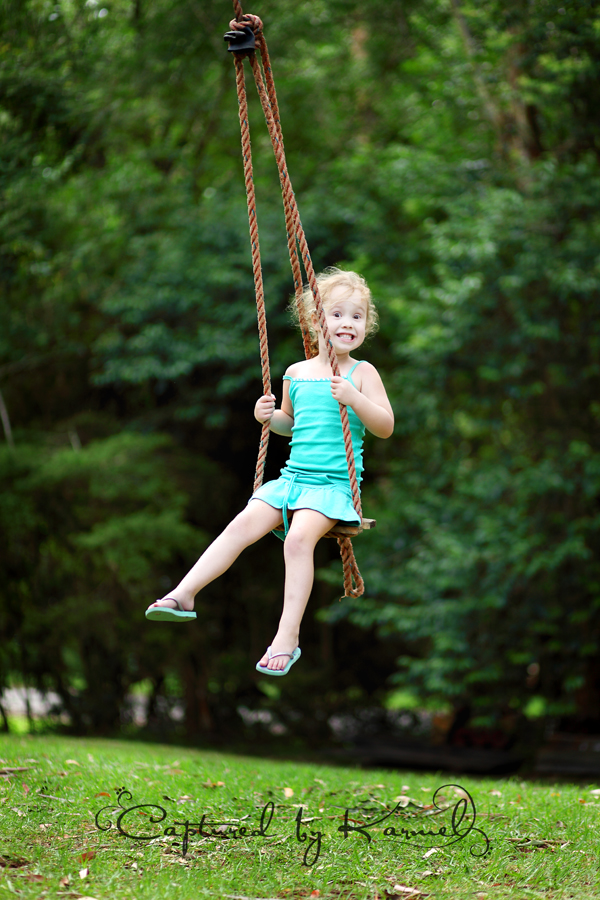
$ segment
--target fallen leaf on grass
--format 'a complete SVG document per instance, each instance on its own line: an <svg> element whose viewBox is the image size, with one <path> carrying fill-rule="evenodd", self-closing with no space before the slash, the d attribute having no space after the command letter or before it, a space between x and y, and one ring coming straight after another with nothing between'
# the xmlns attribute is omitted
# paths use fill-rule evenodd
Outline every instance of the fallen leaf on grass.
<svg viewBox="0 0 600 900"><path fill-rule="evenodd" d="M21 767L4 767L0 768L0 775L5 775L10 776L20 772L26 771L33 767L30 766L25 766Z"/></svg>
<svg viewBox="0 0 600 900"><path fill-rule="evenodd" d="M86 867L79 870L79 876L82 880L88 877L90 871L88 867Z"/></svg>
<svg viewBox="0 0 600 900"><path fill-rule="evenodd" d="M11 810L16 813L19 817L23 817L27 814L21 810L13 807Z"/></svg>
<svg viewBox="0 0 600 900"><path fill-rule="evenodd" d="M70 885L70 881L68 876L64 876L59 879L59 886L62 887L67 887Z"/></svg>
<svg viewBox="0 0 600 900"><path fill-rule="evenodd" d="M395 896L400 895L404 897L408 896L417 898L426 896L419 889L410 887L405 885L395 884L392 889L393 894L386 891L386 897L390 900Z"/></svg>
<svg viewBox="0 0 600 900"><path fill-rule="evenodd" d="M96 855L96 851L92 850L87 850L80 854L79 859L81 863L87 862L93 859Z"/></svg>
<svg viewBox="0 0 600 900"><path fill-rule="evenodd" d="M210 789L214 789L213 788L225 786L225 782L219 781L215 783L210 781L210 779L207 779L207 781L202 783L201 784L202 787Z"/></svg>
<svg viewBox="0 0 600 900"><path fill-rule="evenodd" d="M533 852L534 850L545 849L556 850L558 846L562 845L565 846L564 842L554 839L541 839L519 838L508 838L509 842L513 843L516 849L522 852Z"/></svg>
<svg viewBox="0 0 600 900"><path fill-rule="evenodd" d="M39 882L44 881L44 877L40 874L33 873L29 873L24 876L24 880L28 882Z"/></svg>
<svg viewBox="0 0 600 900"><path fill-rule="evenodd" d="M293 789L289 787L285 787L284 790L284 794L287 799L289 799L294 796L294 791Z"/></svg>
<svg viewBox="0 0 600 900"><path fill-rule="evenodd" d="M107 792L99 792L99 793L94 794L95 798L102 797L111 797L111 794Z"/></svg>
<svg viewBox="0 0 600 900"><path fill-rule="evenodd" d="M455 787L453 792L455 796L460 798L463 799L468 799L468 795L467 793L464 789L457 787Z"/></svg>
<svg viewBox="0 0 600 900"><path fill-rule="evenodd" d="M71 765L80 766L80 763L77 761L72 759L69 759L65 760L65 765Z"/></svg>

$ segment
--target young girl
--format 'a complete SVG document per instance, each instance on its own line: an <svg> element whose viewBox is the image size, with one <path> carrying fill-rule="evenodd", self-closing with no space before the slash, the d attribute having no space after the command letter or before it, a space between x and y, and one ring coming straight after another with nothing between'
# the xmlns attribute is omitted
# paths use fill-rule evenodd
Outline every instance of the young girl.
<svg viewBox="0 0 600 900"><path fill-rule="evenodd" d="M285 675L300 656L298 641L301 620L311 592L314 575L314 550L318 540L338 523L361 525L360 520L353 506L339 408L339 402L348 408L358 483L362 475L362 446L365 428L380 438L391 436L395 419L383 384L375 366L351 356L377 328L377 315L367 283L358 274L331 268L317 277L329 332L339 362L340 376L333 377L311 290L307 288L302 299L318 355L289 366L284 377L281 407L277 410L275 395L264 395L256 402L254 414L259 423L270 422L270 431L292 438L290 457L278 480L267 482L254 493L247 506L212 543L176 588L150 606L145 615L150 619L181 621L196 618L193 608L196 594L230 567L242 550L284 522L285 588L283 610L275 638L255 668L260 672L277 676Z"/></svg>

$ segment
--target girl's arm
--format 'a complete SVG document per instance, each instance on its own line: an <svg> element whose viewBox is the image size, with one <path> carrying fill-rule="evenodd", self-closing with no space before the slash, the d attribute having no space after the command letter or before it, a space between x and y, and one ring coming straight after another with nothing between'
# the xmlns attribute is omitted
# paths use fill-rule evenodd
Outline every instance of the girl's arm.
<svg viewBox="0 0 600 900"><path fill-rule="evenodd" d="M387 438L393 433L394 425L394 414L379 373L370 363L365 362L360 366L361 376L361 390L356 389L350 381L339 376L332 377L332 395L339 402L351 407L369 431L378 437Z"/></svg>
<svg viewBox="0 0 600 900"><path fill-rule="evenodd" d="M289 381L284 380L283 385L283 397L281 407L278 411L275 407L276 398L274 394L268 395L264 395L256 402L254 414L256 419L262 424L269 421L270 425L270 430L278 434L288 437L292 435L292 428L294 421L293 409L289 394Z"/></svg>

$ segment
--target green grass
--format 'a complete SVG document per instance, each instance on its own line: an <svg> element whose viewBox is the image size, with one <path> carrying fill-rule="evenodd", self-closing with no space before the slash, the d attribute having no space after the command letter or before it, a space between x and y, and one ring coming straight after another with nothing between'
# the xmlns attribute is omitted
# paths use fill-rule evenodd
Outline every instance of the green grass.
<svg viewBox="0 0 600 900"><path fill-rule="evenodd" d="M0 738L0 770L27 765L27 770L0 779L0 899L15 894L22 898L120 898L186 900L205 897L296 898L439 898L600 898L598 816L600 808L594 785L533 783L512 778L486 779L383 770L368 770L268 760L210 752L126 742L27 736L4 736ZM490 836L491 850L483 859L471 856L469 838L425 856L431 844L384 837L382 827L373 829L371 843L357 832L346 838L337 831L346 810L358 825L383 814L402 795L427 806L435 789L447 781L458 782L474 797L478 815L477 824ZM272 800L275 813L267 837L193 837L185 859L171 836L141 842L119 835L114 826L105 832L97 830L93 817L102 806L116 803L115 789L126 787L134 798L123 806L146 803L163 805L168 819L156 825L137 810L122 822L125 830L159 834L176 820L198 822L204 812L211 823L243 820L257 830L262 808ZM296 840L296 818L300 805L304 807L304 832L322 831L321 855L312 867L301 864L306 845ZM419 828L438 828L442 817L418 814ZM448 799L457 802L452 789L444 789ZM397 829L407 822L395 819Z"/></svg>

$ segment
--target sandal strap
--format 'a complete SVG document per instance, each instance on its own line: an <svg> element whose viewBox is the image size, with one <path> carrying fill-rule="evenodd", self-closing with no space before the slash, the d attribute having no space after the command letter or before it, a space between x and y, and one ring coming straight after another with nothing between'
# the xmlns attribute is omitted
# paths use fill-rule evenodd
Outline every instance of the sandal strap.
<svg viewBox="0 0 600 900"><path fill-rule="evenodd" d="M271 653L272 646L269 646L267 652L269 660L275 658L279 656L287 656L292 657L295 651L290 652L292 653L286 652L282 652L274 654Z"/></svg>
<svg viewBox="0 0 600 900"><path fill-rule="evenodd" d="M172 597L165 597L163 598L158 598L156 603L162 603L162 601L170 600L175 603L179 611L183 612L187 612L187 610L184 610L180 602L176 598ZM170 607L162 607L167 609Z"/></svg>

